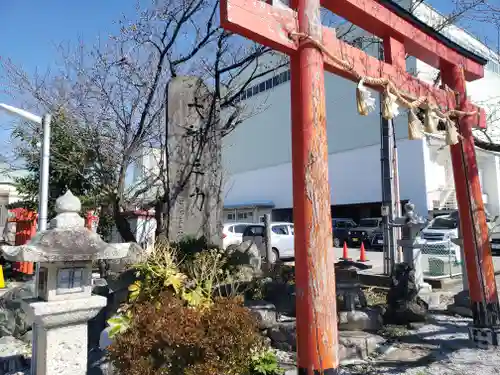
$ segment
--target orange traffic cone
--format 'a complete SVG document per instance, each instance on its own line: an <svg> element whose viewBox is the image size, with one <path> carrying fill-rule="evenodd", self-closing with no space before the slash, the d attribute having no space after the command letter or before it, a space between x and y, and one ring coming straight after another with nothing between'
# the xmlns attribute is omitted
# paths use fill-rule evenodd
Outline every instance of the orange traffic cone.
<svg viewBox="0 0 500 375"><path fill-rule="evenodd" d="M366 256L366 252L363 241L361 244L360 253L359 263L360 262L364 262L368 261L367 257Z"/></svg>
<svg viewBox="0 0 500 375"><path fill-rule="evenodd" d="M342 260L351 260L348 256L348 250L346 242L344 242L343 249L343 255L341 259Z"/></svg>

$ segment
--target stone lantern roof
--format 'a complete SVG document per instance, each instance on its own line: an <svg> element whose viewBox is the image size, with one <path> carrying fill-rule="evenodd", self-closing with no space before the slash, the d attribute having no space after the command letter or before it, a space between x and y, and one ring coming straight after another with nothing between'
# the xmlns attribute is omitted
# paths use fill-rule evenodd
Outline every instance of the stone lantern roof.
<svg viewBox="0 0 500 375"><path fill-rule="evenodd" d="M6 259L10 261L45 262L91 261L101 259L120 259L125 257L132 251L139 247L136 243L123 243L109 244L102 240L99 235L84 227L84 220L79 214L81 207L80 200L68 190L65 194L56 200L56 211L58 215L51 221L49 230L36 234L27 244L19 246L1 246L0 249Z"/></svg>

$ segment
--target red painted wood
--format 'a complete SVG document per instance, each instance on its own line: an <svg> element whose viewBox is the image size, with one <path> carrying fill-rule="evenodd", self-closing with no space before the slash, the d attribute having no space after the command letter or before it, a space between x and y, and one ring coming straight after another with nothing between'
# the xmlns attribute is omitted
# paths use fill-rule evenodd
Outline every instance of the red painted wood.
<svg viewBox="0 0 500 375"><path fill-rule="evenodd" d="M383 43L384 49L384 55L385 61L401 71L406 71L406 52L404 44L400 41L392 37L387 37L389 38L384 39Z"/></svg>
<svg viewBox="0 0 500 375"><path fill-rule="evenodd" d="M259 0L221 0L220 8L221 10L221 25L224 29L229 30L269 47L286 54L290 55L297 50L295 43L288 36L288 30L297 31L297 17L296 12L289 10L285 10L274 7Z"/></svg>
<svg viewBox="0 0 500 375"><path fill-rule="evenodd" d="M484 77L484 67L480 64L463 56L454 50L449 48L429 34L393 13L375 0L323 0L321 5L325 8L355 24L364 30L381 38L393 37L401 41L404 45L407 53L423 61L439 70L441 60L451 64L463 66L466 74L466 79L470 81Z"/></svg>
<svg viewBox="0 0 500 375"><path fill-rule="evenodd" d="M297 362L300 373L306 375L334 373L338 366L338 340L336 307L334 255L333 251L331 219L330 190L328 179L328 151L324 75L324 59L322 53L311 43L303 43L291 57L292 117L292 159L293 197L295 233L295 260L297 320ZM320 0L297 0L299 31L320 39L322 31L315 22L319 19Z"/></svg>
<svg viewBox="0 0 500 375"><path fill-rule="evenodd" d="M297 15L295 11L276 8L258 0L221 0L221 24L225 29L235 32L288 55L293 55L297 50L297 46L289 37L290 32L297 32ZM428 96L430 101L444 111L455 108L455 101L454 94L429 85L423 82L407 73L405 68L383 62L368 55L364 52L337 39L332 28L323 27L323 45L334 57L349 61L356 71L363 75L378 78L388 78L402 91L415 97ZM347 72L325 55L325 69L332 73L354 81L358 79L352 72ZM483 112L482 122L476 121L474 125L478 127L486 127L485 116ZM471 110L480 110L477 106L470 106ZM373 89L381 90L380 86Z"/></svg>
<svg viewBox="0 0 500 375"><path fill-rule="evenodd" d="M484 280L486 303L498 302L497 291L485 212L480 183L470 116L464 117L458 122L459 132L464 137L460 143L450 147L459 212L461 228L464 244L465 261L467 266L467 273L469 285L469 291L472 302L483 303L482 293L483 287L480 279ZM467 107L465 80L460 67L443 63L441 73L443 82L461 94L459 105Z"/></svg>

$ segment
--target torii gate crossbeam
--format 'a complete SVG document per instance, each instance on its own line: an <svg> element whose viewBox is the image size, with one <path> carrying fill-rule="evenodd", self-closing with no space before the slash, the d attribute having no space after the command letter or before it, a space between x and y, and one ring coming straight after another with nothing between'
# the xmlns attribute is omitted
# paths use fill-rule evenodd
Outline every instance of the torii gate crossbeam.
<svg viewBox="0 0 500 375"><path fill-rule="evenodd" d="M221 0L221 23L224 28L289 55L291 62L293 204L295 228L298 366L300 375L338 374L338 340L335 298L334 256L331 250L332 244L324 82L324 69L353 81L368 77L388 79L405 95L415 98L426 96L429 104L439 107L442 112L455 109L469 114L459 117L459 131L463 138L451 150L468 274L469 287L474 319L471 337L498 345L496 329L499 325L499 307L489 242L471 128L486 126L485 112L468 101L465 89L465 80L474 80L483 77L486 60L465 50L427 27L410 14L388 0L321 0L292 0L291 8L271 5L259 0ZM321 5L360 27L383 39L386 61L382 62L337 39L333 30L321 25L319 12ZM442 71L442 80L449 88L443 89L430 86L407 73L405 59L407 53ZM350 66L339 64L339 60L348 61Z"/></svg>

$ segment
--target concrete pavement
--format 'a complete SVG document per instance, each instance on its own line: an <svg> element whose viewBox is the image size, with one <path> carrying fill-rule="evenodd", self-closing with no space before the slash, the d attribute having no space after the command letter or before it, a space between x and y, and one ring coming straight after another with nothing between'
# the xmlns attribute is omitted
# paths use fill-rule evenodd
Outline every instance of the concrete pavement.
<svg viewBox="0 0 500 375"><path fill-rule="evenodd" d="M371 275L383 275L383 252L368 249L366 253L368 260L367 264L373 265L371 269L364 271L359 272L361 273ZM436 266L436 259L447 261L447 256L442 255L442 257L433 255L423 254L422 257L422 266L426 275L431 265ZM461 266L457 264L450 266L445 264L445 274L448 275L450 271L448 267L452 267L451 272L459 277L453 279L447 278L449 280L456 280L453 284L460 283ZM360 256L360 248L348 248L348 256L354 260L358 260ZM494 256L493 258L495 271L500 273L500 256ZM343 248L334 248L336 262L343 256ZM446 277L438 277L435 279L446 279ZM287 263L292 265L296 262L287 262ZM434 258L430 263L429 258Z"/></svg>

